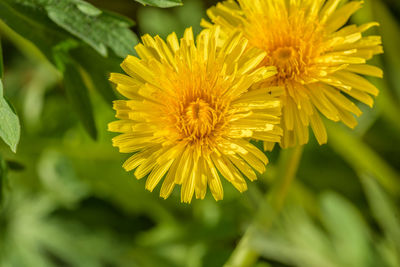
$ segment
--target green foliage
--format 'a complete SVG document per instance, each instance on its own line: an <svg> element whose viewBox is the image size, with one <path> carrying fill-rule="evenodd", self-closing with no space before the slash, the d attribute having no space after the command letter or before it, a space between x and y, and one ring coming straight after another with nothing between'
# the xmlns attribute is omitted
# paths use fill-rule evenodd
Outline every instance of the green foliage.
<svg viewBox="0 0 400 267"><path fill-rule="evenodd" d="M78 38L82 40L91 46L99 53L104 56L107 56L107 48L112 49L115 54L120 57L125 57L132 52L133 45L137 43L137 36L128 29L135 23L126 18L98 9L86 2L78 0L57 1L53 0L38 0L39 7L44 7L49 18L59 26Z"/></svg>
<svg viewBox="0 0 400 267"><path fill-rule="evenodd" d="M0 223L7 234L3 238L0 248L0 266L59 266L58 263L62 262L71 266L84 267L88 267L104 266L103 261L121 266L135 266L119 260L123 252L117 242L105 232L98 231L95 233L89 231L82 225L58 220L51 216L56 207L52 199L45 196L37 196L24 192L20 192L16 191L14 195L8 202L1 215ZM81 239L76 239L72 232L81 236ZM93 257L96 255L103 255L103 257ZM51 253L52 257L47 256Z"/></svg>
<svg viewBox="0 0 400 267"><path fill-rule="evenodd" d="M119 66L121 59L117 57L111 56L105 58L98 54L94 50L87 46L83 46L78 48L71 51L72 58L76 60L79 59L79 64L81 68L90 79L91 83L86 85L91 89L97 90L103 98L111 107L112 101L116 99L116 95L112 89L110 82L108 81L109 73L121 71Z"/></svg>
<svg viewBox="0 0 400 267"><path fill-rule="evenodd" d="M262 228L257 236L256 234L251 245L260 253L265 257L290 265L309 267L326 266L336 267L347 266L359 267L376 266L398 266L391 263L391 258L396 254L391 255L382 249L382 245L389 240L383 239L376 240L371 233L375 230L368 227L367 223L357 208L346 199L335 193L329 192L322 195L320 199L320 206L322 223L322 227L310 217L306 212L296 205L286 209L279 219L275 221L274 228L268 232L263 232Z"/></svg>
<svg viewBox="0 0 400 267"><path fill-rule="evenodd" d="M368 199L370 205L374 216L382 229L385 233L385 235L392 247L394 255L397 255L396 260L399 265L400 263L400 227L399 229L400 221L400 210L395 208L395 204L386 194L374 180L370 175L364 174L361 177Z"/></svg>
<svg viewBox="0 0 400 267"><path fill-rule="evenodd" d="M40 10L38 6L27 4L31 2L25 1L23 4L18 1L4 0L0 0L0 18L7 26L20 35L34 44L48 59L54 63L53 52L53 47L67 39L68 37L64 31L58 31L56 27L50 21L42 10Z"/></svg>
<svg viewBox="0 0 400 267"><path fill-rule="evenodd" d="M13 152L16 152L17 147L20 137L20 125L18 117L15 112L11 107L9 103L5 100L3 94L3 89L2 80L0 77L0 123L1 121L0 128L0 136L6 144L10 147Z"/></svg>
<svg viewBox="0 0 400 267"><path fill-rule="evenodd" d="M2 80L3 78L3 63L2 52L1 39L0 41L0 136L7 145L9 145L13 152L17 152L16 151L20 136L20 125L18 117L15 112L11 107L9 103L4 99L3 84Z"/></svg>
<svg viewBox="0 0 400 267"><path fill-rule="evenodd" d="M343 266L368 266L371 259L370 258L371 253L369 244L370 240L370 233L364 220L358 210L345 199L336 194L328 193L322 196L321 202L322 216L323 222L329 233L333 242L334 250L339 256Z"/></svg>
<svg viewBox="0 0 400 267"><path fill-rule="evenodd" d="M156 6L157 7L166 8L171 7L183 5L181 0L134 0L144 5Z"/></svg>
<svg viewBox="0 0 400 267"><path fill-rule="evenodd" d="M0 59L0 73L6 72L0 83L0 137L6 136L0 148L0 266L81 267L103 267L107 266L140 267L166 266L171 267L231 266L370 267L400 267L400 221L399 217L400 179L400 124L398 120L399 64L397 55L400 7L395 0L365 1L365 7L353 20L359 24L374 20L382 23L375 34L382 34L386 53L376 62L384 69L386 79L373 81L381 91L373 111L360 106L364 113L354 132L337 125L328 124L329 138L328 145L320 146L314 140L305 146L297 173L295 168L301 156L290 150L282 151L278 148L268 155L270 162L265 173L255 182L249 184L249 191L241 194L224 183L225 200L216 203L208 193L204 201L195 200L191 206L180 204L179 190L175 190L167 201L157 195L144 190L144 180L137 181L132 173L126 173L121 166L128 156L120 153L110 144L113 134L106 132L107 124L113 120L112 101L118 98L108 80L109 72L121 72L119 65L126 54L133 54L138 35L147 33L164 37L173 31L181 36L185 27L192 26L197 34L201 29L199 22L208 7L218 2L213 0L169 0L137 1L147 6L142 6L131 0L65 0L0 0L0 33L2 37L4 65ZM8 148L17 146L20 123L22 130L17 155ZM295 179L290 187L284 177ZM6 102L4 94L13 104ZM156 8L179 6L169 9ZM19 120L12 106L18 111Z"/></svg>
<svg viewBox="0 0 400 267"><path fill-rule="evenodd" d="M47 59L55 65L67 78L78 77L75 81L65 80L65 85L73 107L77 108L77 112L85 128L92 137L96 137L96 131L93 114L90 104L87 87L89 82L109 104L115 97L108 81L108 73L118 68L120 59L133 51L133 47L137 42L137 36L128 29L134 23L127 18L105 11L100 10L86 2L78 0L64 1L43 0L23 1L0 0L0 18L14 31L33 43ZM80 69L88 75L88 81L77 75L77 71L70 68L70 62L77 62L73 68ZM71 85L83 91L78 94L71 93ZM87 48L89 44L93 49ZM111 49L112 53L107 52Z"/></svg>
<svg viewBox="0 0 400 267"><path fill-rule="evenodd" d="M76 111L81 119L87 131L92 138L96 139L97 133L94 117L92 106L90 100L88 93L88 90L79 71L79 66L72 61L70 62L65 62L64 71L64 83L67 94L73 106L74 111Z"/></svg>

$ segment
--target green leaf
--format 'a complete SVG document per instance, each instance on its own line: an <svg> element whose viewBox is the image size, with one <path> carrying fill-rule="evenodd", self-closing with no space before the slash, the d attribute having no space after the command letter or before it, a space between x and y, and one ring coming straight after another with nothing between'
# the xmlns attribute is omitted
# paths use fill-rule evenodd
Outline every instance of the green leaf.
<svg viewBox="0 0 400 267"><path fill-rule="evenodd" d="M90 16L97 16L101 14L102 12L102 11L89 3L84 1L78 0L76 0L76 5L79 10L86 14Z"/></svg>
<svg viewBox="0 0 400 267"><path fill-rule="evenodd" d="M179 6L183 5L183 4L181 0L134 0L144 5L156 6L157 7L166 8L170 7Z"/></svg>
<svg viewBox="0 0 400 267"><path fill-rule="evenodd" d="M398 253L396 254L400 255L400 218L399 210L397 209L395 204L376 182L374 178L370 175L363 173L362 172L360 176L363 185L370 205L373 212L373 214L384 232L389 239L393 240ZM397 257L400 261L400 256Z"/></svg>
<svg viewBox="0 0 400 267"><path fill-rule="evenodd" d="M336 267L337 257L329 239L325 232L321 230L305 212L301 207L295 206L286 209L275 222L273 228L267 232L260 229L255 233L249 243L261 255L268 259L272 259L290 266L297 266L318 267L322 266L331 267ZM238 264L232 266L242 266Z"/></svg>
<svg viewBox="0 0 400 267"><path fill-rule="evenodd" d="M11 149L15 154L17 147L20 137L20 125L18 117L13 110L7 101L3 97L3 88L2 81L0 78L0 136L6 144L10 146Z"/></svg>
<svg viewBox="0 0 400 267"><path fill-rule="evenodd" d="M53 55L53 47L71 37L51 21L39 6L31 4L32 5L23 5L19 2L8 0L0 0L0 19L9 27L19 35L33 43L43 54L48 60L54 64Z"/></svg>
<svg viewBox="0 0 400 267"><path fill-rule="evenodd" d="M120 15L98 9L92 5L82 0L67 0L63 1L49 0L22 0L18 1L8 0L0 0L0 19L16 32L36 45L49 60L54 63L53 58L53 47L62 42L75 36L92 47L103 56L107 56L109 47L118 57L124 57L128 54L133 53L133 48L138 42L137 36L128 28L135 24L129 19Z"/></svg>
<svg viewBox="0 0 400 267"><path fill-rule="evenodd" d="M44 6L50 19L62 28L79 38L91 46L103 56L108 56L107 48L112 49L119 57L125 57L133 52L134 45L138 43L138 37L128 28L134 24L129 22L125 19L122 19L118 16L108 12L97 12L95 8L88 3L70 0L60 1L50 0Z"/></svg>
<svg viewBox="0 0 400 267"><path fill-rule="evenodd" d="M2 78L3 74L3 69L2 50L1 41L0 43L0 136L6 144L10 146L11 150L15 153L16 151L20 136L20 126L18 117L7 101L4 99L3 92Z"/></svg>
<svg viewBox="0 0 400 267"><path fill-rule="evenodd" d="M322 209L322 218L325 226L331 234L334 246L342 262L343 266L370 266L368 263L371 252L369 248L369 235L367 226L358 210L346 199L335 193L326 193L322 195L321 203Z"/></svg>
<svg viewBox="0 0 400 267"><path fill-rule="evenodd" d="M67 59L63 62L65 63L64 72L64 85L68 96L73 108L79 117L84 127L89 134L93 139L97 139L97 132L94 117L93 111L87 87L86 87L81 74L78 69L78 65L71 60Z"/></svg>

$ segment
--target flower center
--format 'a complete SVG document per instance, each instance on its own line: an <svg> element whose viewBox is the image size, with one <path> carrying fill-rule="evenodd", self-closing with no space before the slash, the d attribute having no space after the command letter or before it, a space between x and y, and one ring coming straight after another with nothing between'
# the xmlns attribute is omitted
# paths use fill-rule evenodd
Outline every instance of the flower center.
<svg viewBox="0 0 400 267"><path fill-rule="evenodd" d="M275 52L274 50L273 56L276 60L281 62L284 63L291 58L294 53L294 49L291 47L280 47L282 48L278 48Z"/></svg>
<svg viewBox="0 0 400 267"><path fill-rule="evenodd" d="M271 51L270 55L268 59L268 64L270 64L277 67L278 73L275 79L277 79L278 83L282 82L286 80L295 80L299 78L306 73L307 69L307 61L309 60L303 58L303 54L295 47L287 46L289 47L279 47L275 50Z"/></svg>
<svg viewBox="0 0 400 267"><path fill-rule="evenodd" d="M313 71L316 65L315 59L319 57L323 50L323 41L324 35L323 28L316 22L300 12L298 15L281 14L277 14L266 17L261 14L256 13L251 19L251 23L247 24L245 29L247 37L252 45L261 49L267 52L267 56L263 63L267 66L277 66L278 74L271 80L272 84L283 85L293 82L304 83L310 82L313 75Z"/></svg>
<svg viewBox="0 0 400 267"><path fill-rule="evenodd" d="M218 123L218 112L205 101L198 98L192 102L186 107L183 122L183 131L185 135L191 139L199 139L210 136L216 127Z"/></svg>
<svg viewBox="0 0 400 267"><path fill-rule="evenodd" d="M227 132L231 114L228 112L232 98L223 95L229 83L223 79L219 79L220 74L218 65L214 66L216 70L211 73L207 73L207 65L203 64L199 65L194 64L192 69L181 68L179 75L175 74L171 76L167 72L164 80L172 81L162 85L168 90L168 94L160 93L159 98L163 102L161 113L162 115L160 127L164 128L163 135L171 142L184 142L187 144L206 150L217 145L219 140Z"/></svg>

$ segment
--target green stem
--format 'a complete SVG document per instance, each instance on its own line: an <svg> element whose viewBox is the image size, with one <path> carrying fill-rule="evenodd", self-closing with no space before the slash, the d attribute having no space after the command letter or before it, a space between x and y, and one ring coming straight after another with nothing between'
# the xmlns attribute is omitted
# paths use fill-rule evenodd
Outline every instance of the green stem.
<svg viewBox="0 0 400 267"><path fill-rule="evenodd" d="M301 158L303 149L302 145L294 148L283 150L281 152L278 164L278 169L274 181L275 181L270 191L265 195L266 203L261 204L258 212L252 222L249 226L228 260L224 266L227 267L248 267L253 266L257 261L259 256L256 251L253 250L251 244L252 237L257 233L257 229L261 226L265 229L270 227L274 219L280 212L283 207L291 185L296 175Z"/></svg>
<svg viewBox="0 0 400 267"><path fill-rule="evenodd" d="M303 150L303 146L299 146L290 149L282 150L279 160L278 164L278 169L275 180L275 184L271 190L271 193L267 194L267 201L270 201L275 211L279 212L283 206L290 187L296 175L302 155Z"/></svg>

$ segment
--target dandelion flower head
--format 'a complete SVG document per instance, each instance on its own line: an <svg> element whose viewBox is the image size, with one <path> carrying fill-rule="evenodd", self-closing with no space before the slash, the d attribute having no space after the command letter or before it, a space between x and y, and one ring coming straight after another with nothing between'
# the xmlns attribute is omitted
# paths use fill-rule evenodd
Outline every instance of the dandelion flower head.
<svg viewBox="0 0 400 267"><path fill-rule="evenodd" d="M220 38L219 26L201 33L195 41L191 27L185 31L183 38L179 41L175 33L169 35L166 41L157 36L153 38L148 35L142 36L142 43L135 48L139 57L128 56L121 65L127 75L112 73L110 80L117 85L117 90L128 99L113 102L118 120L109 124L109 131L122 133L113 139L113 145L118 147L121 153L135 153L122 165L127 171L134 170L134 174L138 180L147 176L145 188L151 191L163 180L160 192L161 197L166 198L170 195L176 185L181 185L181 202L190 202L194 195L200 199L204 199L208 186L215 200L223 199L223 189L220 177L223 177L241 192L248 189L244 177L254 181L257 177L255 171L263 173L268 160L264 154L248 141L252 138L272 142L279 142L283 130L279 127L281 108L278 96L281 89L273 87L249 91L249 87L276 74L276 68L259 66L267 53L256 48L248 48L248 42L238 31L228 36L222 48L217 47L217 43Z"/></svg>
<svg viewBox="0 0 400 267"><path fill-rule="evenodd" d="M268 53L262 64L277 66L278 74L268 80L268 84L284 86L285 91L281 98L283 108L281 126L284 131L281 144L284 148L308 143L310 125L318 142L322 144L327 142L327 133L320 116L320 114L333 121L341 121L349 127L353 128L358 124L354 116L360 116L362 112L353 102L352 98L373 107L373 96L378 95L378 89L361 75L367 75L381 77L384 73L378 68L365 63L375 55L382 53L381 38L377 36L363 36L364 32L379 23L372 22L360 26L352 25L345 26L351 15L362 7L362 1L350 1L341 5L342 0L240 0L236 1L228 0L208 9L208 15L213 23L221 26L226 33L238 29L242 31L252 47L258 47ZM203 21L202 26L211 27L210 23Z"/></svg>

